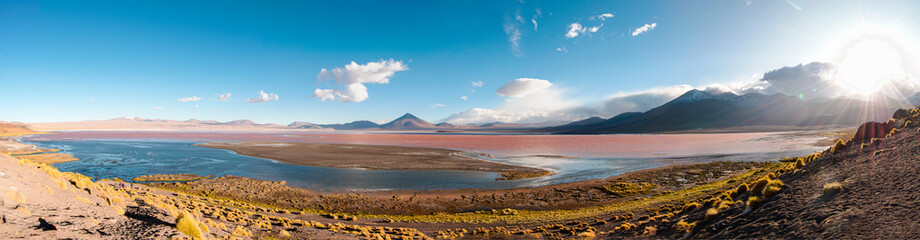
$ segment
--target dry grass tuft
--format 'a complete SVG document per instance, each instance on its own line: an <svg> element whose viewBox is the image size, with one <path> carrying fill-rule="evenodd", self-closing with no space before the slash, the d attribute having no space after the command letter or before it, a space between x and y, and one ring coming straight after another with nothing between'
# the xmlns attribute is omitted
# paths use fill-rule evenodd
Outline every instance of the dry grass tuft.
<svg viewBox="0 0 920 240"><path fill-rule="evenodd" d="M592 231L587 231L578 234L577 237L584 239L592 239L596 237L596 233Z"/></svg>
<svg viewBox="0 0 920 240"><path fill-rule="evenodd" d="M186 211L180 211L176 221L176 229L181 232L185 234L194 238L202 238L203 236L202 231L199 227L198 223L191 214Z"/></svg>
<svg viewBox="0 0 920 240"><path fill-rule="evenodd" d="M833 196L840 192L842 189L842 184L839 182L834 182L832 183L828 183L824 185L822 191L824 196L827 197Z"/></svg>
<svg viewBox="0 0 920 240"><path fill-rule="evenodd" d="M836 143L830 150L831 153L833 153L837 151L845 149L846 145L846 144L842 139L838 139Z"/></svg>
<svg viewBox="0 0 920 240"><path fill-rule="evenodd" d="M759 197L755 196L750 196L747 201L746 204L748 206L752 208L756 207L761 204L761 200Z"/></svg>
<svg viewBox="0 0 920 240"><path fill-rule="evenodd" d="M719 213L719 212L718 208L711 208L707 210L704 216L704 221L708 221L712 219L718 215Z"/></svg>
<svg viewBox="0 0 920 240"><path fill-rule="evenodd" d="M776 195L782 188L784 184L781 180L775 179L776 180L771 180L767 183L762 192L762 196L766 197L764 198L769 198Z"/></svg>
<svg viewBox="0 0 920 240"><path fill-rule="evenodd" d="M233 235L238 236L247 236L251 237L252 235L252 233L247 229L240 225L238 225L233 232Z"/></svg>
<svg viewBox="0 0 920 240"><path fill-rule="evenodd" d="M752 195L755 193L761 193L765 186L769 183L770 179L766 177L762 178L761 178L754 183L751 189Z"/></svg>
<svg viewBox="0 0 920 240"><path fill-rule="evenodd" d="M682 212L687 212L692 211L701 207L701 205L697 202L693 202L685 204L682 210Z"/></svg>

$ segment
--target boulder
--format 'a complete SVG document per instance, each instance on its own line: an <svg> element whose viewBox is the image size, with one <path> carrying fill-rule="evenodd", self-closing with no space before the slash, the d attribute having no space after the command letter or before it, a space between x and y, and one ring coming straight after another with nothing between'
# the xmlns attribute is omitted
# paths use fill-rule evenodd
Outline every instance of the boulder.
<svg viewBox="0 0 920 240"><path fill-rule="evenodd" d="M867 122L859 127L854 137L854 141L857 142L869 141L873 138L883 138L893 129L890 125L886 123L874 122Z"/></svg>

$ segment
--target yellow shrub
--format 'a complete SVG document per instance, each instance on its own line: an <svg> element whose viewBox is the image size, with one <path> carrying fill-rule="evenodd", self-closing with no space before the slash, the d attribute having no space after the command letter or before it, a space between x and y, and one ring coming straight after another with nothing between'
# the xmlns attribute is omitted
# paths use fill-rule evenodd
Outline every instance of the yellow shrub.
<svg viewBox="0 0 920 240"><path fill-rule="evenodd" d="M205 223L199 223L199 227L204 234L208 234L210 233L209 229Z"/></svg>
<svg viewBox="0 0 920 240"><path fill-rule="evenodd" d="M707 210L704 216L704 220L707 221L711 220L712 219L719 214L719 210L716 208L711 208Z"/></svg>
<svg viewBox="0 0 920 240"><path fill-rule="evenodd" d="M832 183L828 183L824 185L822 191L825 196L831 196L836 194L839 193L842 188L842 184L839 182L834 182Z"/></svg>
<svg viewBox="0 0 920 240"><path fill-rule="evenodd" d="M694 210L698 208L700 208L700 204L696 202L693 202L685 204L683 209L682 212L686 212Z"/></svg>
<svg viewBox="0 0 920 240"><path fill-rule="evenodd" d="M194 238L202 238L203 235L198 223L191 214L186 211L180 211L176 221L176 229L181 232L185 234Z"/></svg>
<svg viewBox="0 0 920 240"><path fill-rule="evenodd" d="M584 239L592 239L596 237L596 236L595 232L591 231L586 231L588 232L583 232L578 234L577 237Z"/></svg>
<svg viewBox="0 0 920 240"><path fill-rule="evenodd" d="M116 213L120 215L124 215L125 214L125 210L118 206L114 205L111 206Z"/></svg>
<svg viewBox="0 0 920 240"><path fill-rule="evenodd" d="M755 196L750 196L747 201L746 204L748 206L754 208L752 207L756 207L761 203L761 199L759 197Z"/></svg>
<svg viewBox="0 0 920 240"><path fill-rule="evenodd" d="M784 185L783 181L776 179L778 180L770 180L766 185L763 190L762 195L767 198L774 196L781 190Z"/></svg>
<svg viewBox="0 0 920 240"><path fill-rule="evenodd" d="M677 224L677 230L682 232L686 232L688 233L692 231L692 230L696 225L696 223L687 223L686 221L682 220L680 220Z"/></svg>
<svg viewBox="0 0 920 240"><path fill-rule="evenodd" d="M238 225L235 229L233 233L233 235L238 236L252 236L252 233L241 225Z"/></svg>
<svg viewBox="0 0 920 240"><path fill-rule="evenodd" d="M286 237L290 237L291 236L289 232L283 229L279 231L279 235Z"/></svg>
<svg viewBox="0 0 920 240"><path fill-rule="evenodd" d="M742 183L737 187L735 192L738 194L742 194L748 191L749 189L749 187L747 183Z"/></svg>
<svg viewBox="0 0 920 240"><path fill-rule="evenodd" d="M846 147L846 143L841 139L838 139L836 143L832 149L831 147L831 152L833 153L837 151L842 150Z"/></svg>
<svg viewBox="0 0 920 240"><path fill-rule="evenodd" d="M765 177L760 179L754 183L751 189L752 194L756 193L760 193L769 181L769 178Z"/></svg>

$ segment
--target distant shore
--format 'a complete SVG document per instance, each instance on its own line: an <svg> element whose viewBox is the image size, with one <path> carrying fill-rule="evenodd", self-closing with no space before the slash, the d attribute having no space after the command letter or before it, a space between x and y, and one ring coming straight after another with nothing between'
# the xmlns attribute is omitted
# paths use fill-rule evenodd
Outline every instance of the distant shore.
<svg viewBox="0 0 920 240"><path fill-rule="evenodd" d="M453 150L433 148L395 146L375 145L337 144L286 142L207 142L196 146L219 149L230 150L242 155L271 159L291 164L307 166L345 168L356 168L376 170L452 170L494 172L503 174L498 180L510 180L545 176L554 174L550 171L531 167L512 165L479 159L467 156L469 153Z"/></svg>

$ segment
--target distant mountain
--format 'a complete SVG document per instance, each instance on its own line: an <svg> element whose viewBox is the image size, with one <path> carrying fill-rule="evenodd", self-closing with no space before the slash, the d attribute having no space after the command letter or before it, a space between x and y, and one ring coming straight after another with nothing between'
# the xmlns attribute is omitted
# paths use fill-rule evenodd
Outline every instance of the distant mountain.
<svg viewBox="0 0 920 240"><path fill-rule="evenodd" d="M294 122L286 126L290 128L310 129L327 129L325 128L320 126L309 122L301 122L297 121L299 122Z"/></svg>
<svg viewBox="0 0 920 240"><path fill-rule="evenodd" d="M380 125L380 128L390 130L406 130L423 129L427 129L438 128L434 124L418 118L410 113L407 113L402 116L392 121L382 125Z"/></svg>
<svg viewBox="0 0 920 240"><path fill-rule="evenodd" d="M227 125L256 125L256 123L250 120L242 119L240 120L239 120L230 121L226 122L220 124Z"/></svg>
<svg viewBox="0 0 920 240"><path fill-rule="evenodd" d="M379 124L369 121L363 120L359 120L361 121L356 121L348 123L342 124L323 124L318 126L326 128L331 128L337 130L349 130L362 129L375 128L379 128Z"/></svg>
<svg viewBox="0 0 920 240"><path fill-rule="evenodd" d="M874 96L867 100L845 99L818 99L805 101L791 96L781 94L767 95L756 93L741 95L730 93L713 93L697 90L691 90L669 102L643 113L624 113L602 121L592 118L560 126L538 129L537 131L572 134L623 133L634 133L758 126L782 126L791 127L852 125L867 121L886 121L889 113L899 108L909 107L910 103L899 102L883 96Z"/></svg>
<svg viewBox="0 0 920 240"><path fill-rule="evenodd" d="M435 125L435 126L439 128L455 128L457 127L453 124L446 122L442 122Z"/></svg>

